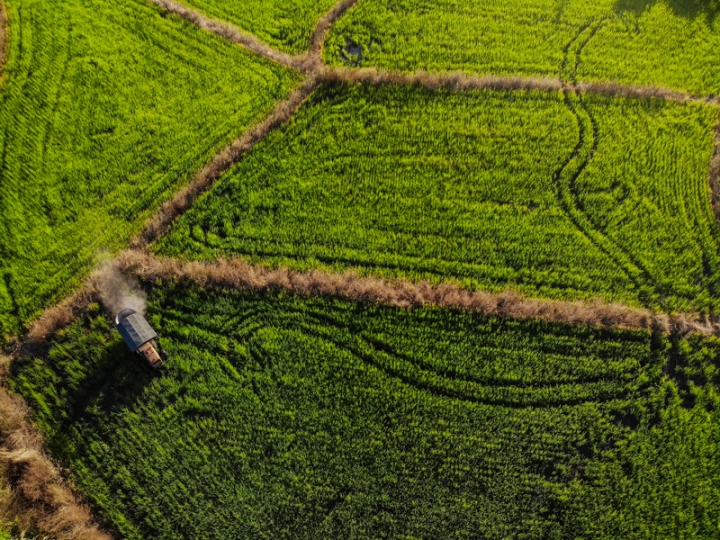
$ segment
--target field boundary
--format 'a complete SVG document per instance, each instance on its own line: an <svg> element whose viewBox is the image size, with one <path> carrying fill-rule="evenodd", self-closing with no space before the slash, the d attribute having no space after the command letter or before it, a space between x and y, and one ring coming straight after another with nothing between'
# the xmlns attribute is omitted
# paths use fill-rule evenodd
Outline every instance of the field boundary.
<svg viewBox="0 0 720 540"><path fill-rule="evenodd" d="M714 148L714 152L711 161L708 175L711 192L712 206L717 220L720 221L720 115L717 120L717 124L715 129Z"/></svg>
<svg viewBox="0 0 720 540"><path fill-rule="evenodd" d="M9 44L9 18L4 0L0 0L0 86L4 80L5 68L7 60Z"/></svg>
<svg viewBox="0 0 720 540"><path fill-rule="evenodd" d="M283 291L302 296L339 298L355 302L373 303L405 309L432 307L469 311L498 317L615 329L657 331L668 334L720 335L720 319L692 313L665 314L620 303L610 303L600 300L587 302L526 298L511 290L498 293L467 290L452 282L434 285L424 281L392 280L362 276L354 272L334 273L316 270L302 272L283 268L273 269L238 259L207 262L187 261L157 256L141 250L128 250L121 253L103 269L92 274L82 288L59 304L45 311L31 326L24 347L16 350L16 356L46 341L59 331L68 326L88 309L91 304L100 302L104 272L115 271L144 283L162 282L183 283L202 288L215 288L236 290Z"/></svg>
<svg viewBox="0 0 720 540"><path fill-rule="evenodd" d="M435 73L420 71L409 73L379 70L375 68L365 68L357 69L324 65L318 76L325 81L339 81L377 85L418 85L433 91L443 89L459 92L485 89L503 91L532 90L551 92L569 91L592 95L646 99L651 98L680 103L698 103L720 107L720 98L699 96L659 87L628 85L612 82L593 82L565 83L560 78L486 75L473 75L463 72L453 72Z"/></svg>
<svg viewBox="0 0 720 540"><path fill-rule="evenodd" d="M652 98L675 102L688 102L701 103L720 107L720 97L695 95L685 92L659 87L621 84L614 81L566 83L560 78L548 77L529 77L473 74L455 71L433 73L420 70L410 73L379 69L372 67L359 69L326 65L322 59L325 37L332 24L361 0L339 0L328 13L319 20L313 32L310 48L307 53L293 56L276 49L252 35L227 22L212 18L175 0L147 0L159 7L181 17L200 28L240 45L251 52L289 68L310 75L315 75L322 81L339 81L377 85L395 84L400 85L417 85L433 90L446 89L458 92L487 89L503 91L523 90L556 91L571 91L613 97Z"/></svg>
<svg viewBox="0 0 720 540"><path fill-rule="evenodd" d="M209 17L194 9L174 0L147 0L165 11L177 15L201 29L217 35L243 47L248 51L269 60L294 70L305 71L305 57L292 55L275 49L252 34L243 31L231 23Z"/></svg>
<svg viewBox="0 0 720 540"><path fill-rule="evenodd" d="M0 436L2 440L0 447L0 473L11 492L0 500L0 509L17 517L22 526L42 530L58 540L112 540L113 537L99 528L89 509L73 491L64 479L60 470L46 454L43 439L30 420L30 411L23 399L9 392L5 384L9 359L0 356Z"/></svg>

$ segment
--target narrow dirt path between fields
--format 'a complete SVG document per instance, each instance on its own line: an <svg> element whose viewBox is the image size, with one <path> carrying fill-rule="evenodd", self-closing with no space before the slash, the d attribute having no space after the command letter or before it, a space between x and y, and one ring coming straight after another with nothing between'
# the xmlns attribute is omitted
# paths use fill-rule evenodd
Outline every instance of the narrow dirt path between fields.
<svg viewBox="0 0 720 540"><path fill-rule="evenodd" d="M301 86L292 92L290 96L275 107L271 114L221 151L215 158L199 172L191 183L182 189L170 200L163 204L153 217L147 222L142 233L131 242L131 247L140 248L158 239L167 229L176 217L188 209L194 201L214 185L214 183L246 153L272 131L287 122L318 85L316 77L310 76L305 79Z"/></svg>
<svg viewBox="0 0 720 540"><path fill-rule="evenodd" d="M717 219L720 221L720 117L718 117L715 133L714 146L715 146L714 153L711 162L709 173L709 183L711 188L713 209Z"/></svg>
<svg viewBox="0 0 720 540"><path fill-rule="evenodd" d="M7 57L7 50L9 46L8 33L8 14L3 0L0 0L0 83L2 82L4 75L4 70Z"/></svg>
<svg viewBox="0 0 720 540"><path fill-rule="evenodd" d="M60 304L46 311L31 327L25 347L31 348L43 343L78 318L93 303L100 302L104 271L117 271L146 283L152 283L157 280L200 287L284 291L300 295L340 298L352 301L374 303L403 308L438 307L471 311L493 316L530 320L541 320L554 323L587 325L604 328L653 330L668 333L697 333L705 335L720 334L720 319L712 319L696 314L685 313L666 315L617 303L549 300L523 297L510 290L499 293L470 291L450 282L438 285L401 279L390 280L361 276L354 272L336 273L316 270L303 272L252 264L240 259L209 262L190 262L156 256L140 250L128 250L120 254L102 271L95 272L86 282L83 288Z"/></svg>

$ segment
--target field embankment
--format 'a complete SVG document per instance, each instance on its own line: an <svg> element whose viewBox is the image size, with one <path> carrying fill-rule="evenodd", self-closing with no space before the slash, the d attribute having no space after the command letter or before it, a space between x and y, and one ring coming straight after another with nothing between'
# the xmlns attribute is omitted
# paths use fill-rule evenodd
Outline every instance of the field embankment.
<svg viewBox="0 0 720 540"><path fill-rule="evenodd" d="M0 495L0 512L11 514L18 524L31 530L40 530L59 540L110 540L112 537L98 528L88 508L72 493L57 467L46 455L43 439L30 422L31 413L22 398L7 391L8 359L0 355L0 483L8 490Z"/></svg>
<svg viewBox="0 0 720 540"><path fill-rule="evenodd" d="M204 262L183 261L155 256L142 251L125 251L110 263L90 276L83 287L57 305L47 310L31 325L22 354L26 355L36 346L44 344L84 315L107 294L110 275L116 273L149 285L156 281L185 286L224 290L287 293L304 297L317 297L403 308L442 308L511 319L542 321L554 324L577 324L596 328L641 330L680 335L698 334L707 336L718 335L720 327L717 319L690 313L663 314L621 304L610 304L600 301L588 302L570 302L525 298L512 291L497 293L473 292L451 283L433 285L429 283L364 277L352 272L330 273L319 271L300 272L284 268L272 269L239 260Z"/></svg>
<svg viewBox="0 0 720 540"><path fill-rule="evenodd" d="M271 46L285 53L297 55L304 53L315 44L317 21L327 18L328 12L334 11L337 0L183 0L184 4L191 6L212 17L230 22L238 27L245 33L252 34Z"/></svg>
<svg viewBox="0 0 720 540"><path fill-rule="evenodd" d="M56 4L15 0L10 62L0 94L0 151L4 157L0 172L0 335L18 334L24 323L79 285L104 252L114 252L125 246L157 208L231 141L273 109L274 101L285 98L299 81L298 75L246 52L179 19L165 18L157 7L140 0L112 2L70 0Z"/></svg>

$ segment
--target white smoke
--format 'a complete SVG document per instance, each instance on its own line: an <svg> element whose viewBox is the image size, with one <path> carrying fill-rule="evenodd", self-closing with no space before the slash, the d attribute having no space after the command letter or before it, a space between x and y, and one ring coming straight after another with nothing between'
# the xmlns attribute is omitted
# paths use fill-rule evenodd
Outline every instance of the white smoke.
<svg viewBox="0 0 720 540"><path fill-rule="evenodd" d="M101 266L97 280L97 284L103 305L110 315L113 317L119 312L125 309L132 309L139 313L144 314L146 307L146 295L137 281L122 274L112 263L108 262Z"/></svg>

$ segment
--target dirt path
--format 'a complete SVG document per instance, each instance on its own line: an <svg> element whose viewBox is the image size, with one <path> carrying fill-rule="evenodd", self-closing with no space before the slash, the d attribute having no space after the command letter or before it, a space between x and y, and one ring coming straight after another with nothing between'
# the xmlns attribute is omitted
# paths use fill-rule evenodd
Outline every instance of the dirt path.
<svg viewBox="0 0 720 540"><path fill-rule="evenodd" d="M216 181L246 153L271 132L288 121L318 85L317 79L311 76L285 100L279 103L268 117L230 144L196 175L195 179L187 186L182 189L170 200L163 204L153 217L147 222L142 233L130 243L133 248L140 248L158 239L167 229L175 218L188 209L196 199L213 186Z"/></svg>
<svg viewBox="0 0 720 540"><path fill-rule="evenodd" d="M0 82L2 82L4 75L4 69L7 58L7 50L9 46L8 37L8 17L6 8L3 0L0 0Z"/></svg>
<svg viewBox="0 0 720 540"><path fill-rule="evenodd" d="M354 272L334 273L318 270L302 272L282 268L272 269L240 260L205 262L191 262L155 256L141 250L130 250L120 253L109 267L145 283L151 283L157 280L174 283L183 283L198 287L284 291L299 295L333 297L359 302L369 302L402 308L439 307L472 311L492 316L538 320L556 323L586 325L604 328L657 330L666 333L697 333L705 335L720 335L720 319L709 319L699 314L683 313L668 315L617 303L549 300L523 297L512 291L497 293L470 291L452 283L433 285L428 283L400 279L392 280L360 276ZM46 311L32 326L25 347L33 347L46 341L55 333L70 324L92 304L99 301L102 276L99 270L87 280L83 288L60 304Z"/></svg>
<svg viewBox="0 0 720 540"><path fill-rule="evenodd" d="M59 540L112 540L111 536L99 529L89 510L72 491L53 462L46 455L42 438L30 421L30 412L22 399L8 392L5 383L9 359L0 355L0 474L3 478L3 482L11 488L9 496L0 496L0 510L18 518L21 526L40 530Z"/></svg>

